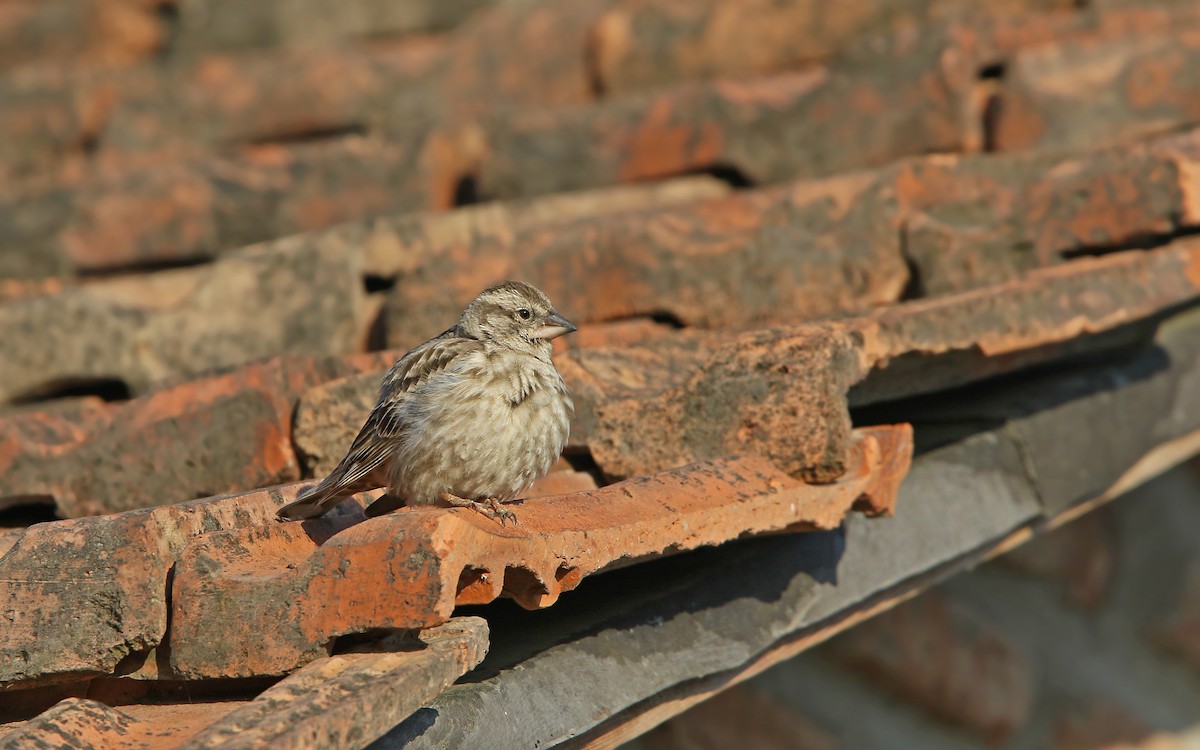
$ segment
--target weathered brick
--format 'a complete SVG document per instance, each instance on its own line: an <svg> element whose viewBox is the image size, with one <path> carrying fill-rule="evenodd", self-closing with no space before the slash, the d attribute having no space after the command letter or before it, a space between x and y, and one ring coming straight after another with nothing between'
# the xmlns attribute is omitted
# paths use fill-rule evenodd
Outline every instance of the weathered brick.
<svg viewBox="0 0 1200 750"><path fill-rule="evenodd" d="M861 377L856 350L848 339L823 329L770 330L744 334L717 348L681 385L654 396L602 402L596 405L597 424L586 442L592 456L607 476L629 477L727 454L746 453L769 456L783 471L814 481L828 481L841 475L846 467L850 425L844 393Z"/></svg>
<svg viewBox="0 0 1200 750"><path fill-rule="evenodd" d="M945 389L1113 343L1130 343L1150 334L1152 317L1200 296L1200 244L1185 239L1162 249L1079 259L1004 285L926 300L918 300L822 324L774 329L727 338L716 333L681 331L622 348L572 349L557 359L577 406L569 445L571 450L590 450L608 475L624 477L731 450L763 450L795 471L835 471L837 450L827 453L819 445L838 445L840 392L865 372L867 378L850 389L850 403L859 406ZM379 374L365 374L321 386L300 399L294 440L317 474L329 469L341 456L376 399ZM854 340L840 355L826 349L827 365L810 361L830 338L823 325ZM734 362L768 356L771 341L780 347L771 358L781 369L758 366L743 370ZM801 404L821 424L798 430L788 413ZM731 360L719 362L715 353L722 344ZM731 397L723 402L713 394L727 390ZM689 432L679 426L696 423L697 431ZM841 361L842 356L858 360L857 366ZM792 346L807 339L813 348Z"/></svg>
<svg viewBox="0 0 1200 750"><path fill-rule="evenodd" d="M122 155L140 156L140 163L148 166L237 146L366 128L390 110L396 90L422 79L436 60L422 44L410 49L401 43L398 47L383 46L348 49L321 47L283 49L240 56L211 56L184 66L142 66L128 70L39 70L0 81L0 102L7 114L0 122L0 174L20 178L48 168L64 158L77 157L92 161ZM408 120L408 132L420 132L424 124Z"/></svg>
<svg viewBox="0 0 1200 750"><path fill-rule="evenodd" d="M14 728L10 733L0 736L0 750L22 750L26 748L59 748L69 750L147 750L149 735L157 735L164 740L169 731L156 732L127 714L96 701L79 698L68 698L32 720Z"/></svg>
<svg viewBox="0 0 1200 750"><path fill-rule="evenodd" d="M527 499L580 492L596 489L597 485L596 478L586 472L570 470L553 471L533 484L527 494Z"/></svg>
<svg viewBox="0 0 1200 750"><path fill-rule="evenodd" d="M589 51L600 90L609 95L651 89L690 79L760 73L812 64L860 45L868 38L905 33L906 27L921 27L927 33L937 31L938 26L962 15L1035 16L1043 12L1075 7L1071 0L1012 0L986 5L960 0L933 3L928 0L857 0L832 4L814 0L750 0L691 0L617 0L595 23Z"/></svg>
<svg viewBox="0 0 1200 750"><path fill-rule="evenodd" d="M908 162L895 170L897 197L905 212L904 248L918 270L921 290L928 295L1013 280L1031 268L1057 263L1075 253L1118 247L1178 231L1190 222L1185 164L1163 148L1134 147L1087 154L922 159Z"/></svg>
<svg viewBox="0 0 1200 750"><path fill-rule="evenodd" d="M1200 65L1200 34L1196 32L1197 10L1189 4L1180 4L1175 10L1130 8L1127 12L1100 15L1104 22L1096 31L1022 50L1008 60L992 125L992 141L998 150L1083 148L1101 146L1157 134L1200 120L1200 78L1194 73Z"/></svg>
<svg viewBox="0 0 1200 750"><path fill-rule="evenodd" d="M291 443L292 415L298 398L319 383L357 371L386 367L386 355L360 355L348 358L291 355L248 365L226 373L159 388L150 394L119 405L93 406L64 413L31 413L0 420L0 508L6 498L46 497L52 501L61 517L96 515L165 504L300 479L300 468Z"/></svg>
<svg viewBox="0 0 1200 750"><path fill-rule="evenodd" d="M52 295L24 298L0 306L0 328L6 332L6 366L0 372L0 401L39 395L67 383L112 378L123 380L136 393L144 390L154 381L206 371L280 353L342 354L351 352L360 343L365 326L362 282L355 255L347 258L343 248L283 242L228 255L212 265L89 284Z"/></svg>
<svg viewBox="0 0 1200 750"><path fill-rule="evenodd" d="M830 648L838 658L873 681L882 684L932 714L969 729L987 739L999 742L1025 725L1036 697L1033 667L1027 654L1006 634L932 591L862 624L830 641Z"/></svg>
<svg viewBox="0 0 1200 750"><path fill-rule="evenodd" d="M697 203L540 226L463 241L450 241L408 268L388 299L388 344L399 347L412 346L442 329L480 289L505 277L524 278L546 291L574 321L582 323L664 315L684 325L706 327L744 326L796 322L817 316L860 310L898 300L910 276L900 252L889 188L866 173L779 188L737 193Z"/></svg>
<svg viewBox="0 0 1200 750"><path fill-rule="evenodd" d="M692 176L656 182L542 196L532 199L485 203L447 211L424 212L396 217L380 217L373 220L342 225L328 231L364 248L364 271L369 274L389 278L414 272L435 255L464 251L477 243L511 243L513 237L539 227L564 225L579 219L607 216L617 221L616 214L695 202L728 194L730 189L724 182L705 176Z"/></svg>
<svg viewBox="0 0 1200 750"><path fill-rule="evenodd" d="M962 141L960 91L942 78L936 63L941 49L935 45L920 45L911 39L880 56L887 64L837 66L756 78L684 84L650 94L637 94L594 105L483 118L487 157L478 168L479 190L488 197L509 198L669 176L717 167L732 167L756 184L803 177L816 177L879 164L922 152L958 150Z"/></svg>
<svg viewBox="0 0 1200 750"><path fill-rule="evenodd" d="M150 4L139 0L15 0L0 6L0 70L36 62L58 61L107 65L121 65L143 59L162 47L166 39L166 30L154 13Z"/></svg>
<svg viewBox="0 0 1200 750"><path fill-rule="evenodd" d="M427 702L483 658L488 646L488 625L481 618L461 617L411 637L392 635L316 661L250 700L233 698L237 691L224 691L229 700L202 700L210 696L193 685L184 689L185 703L151 702L128 705L118 697L120 709L109 708L99 700L67 699L22 725L0 726L0 748L56 747L145 750L160 748L255 747L319 747L362 748Z"/></svg>
<svg viewBox="0 0 1200 750"><path fill-rule="evenodd" d="M195 537L225 529L273 524L275 509L294 498L298 487L291 486L120 514L39 524L29 527L0 562L0 614L6 621L4 640L0 641L0 686L61 682L114 672L124 657L147 652L160 644L167 632L169 572L182 548Z"/></svg>
<svg viewBox="0 0 1200 750"><path fill-rule="evenodd" d="M591 24L613 0L529 0L517 3L498 3L470 19L457 29L449 43L442 67L438 71L437 90L454 117L472 118L501 107L552 107L580 104L593 100L595 93L587 65L586 46Z"/></svg>
<svg viewBox="0 0 1200 750"><path fill-rule="evenodd" d="M549 606L585 576L616 561L696 548L752 533L785 528L833 528L854 505L873 513L890 512L890 501L908 465L912 438L906 426L861 431L855 437L850 470L835 483L805 486L761 458L719 459L594 490L512 505L519 524L503 527L473 511L414 508L367 520L333 535L337 521L274 524L209 535L196 541L180 558L173 581L170 662L175 675L190 678L282 673L321 655L337 636L383 627L425 627L447 621L455 604L484 603L504 594L528 608Z"/></svg>
<svg viewBox="0 0 1200 750"><path fill-rule="evenodd" d="M556 339L554 349L557 355L582 349L601 347L620 347L639 344L673 335L679 329L673 324L656 320L652 317L635 317L627 319L595 324L583 324L578 331L568 338Z"/></svg>
<svg viewBox="0 0 1200 750"><path fill-rule="evenodd" d="M1041 270L1010 284L936 299L919 300L827 324L856 341L846 355L861 357L858 365L837 376L838 364L801 366L799 358L786 364L795 398L807 387L826 394L825 399L806 392L807 411L822 412L816 405L837 403L834 393L865 372L869 376L850 391L850 403L857 406L940 390L1041 363L1106 344L1091 337L1112 332L1112 342L1128 343L1151 335L1153 317L1200 297L1200 243L1183 240L1161 249L1082 259L1055 268ZM720 400L699 385L708 367L724 384L736 384L735 369L709 353L717 336L678 335L626 350L582 350L559 362L575 397L577 412L570 444L588 448L604 470L615 476L628 476L642 460L659 467L671 464L666 456L683 445L702 454L704 441L684 428L694 419L719 436L722 424L730 424L724 439L748 441L794 470L782 453L811 460L821 454L814 444L766 447L753 441L756 434L786 435L790 428L746 415L712 415ZM773 382L769 368L758 368L752 379L733 388L763 410L787 409L788 399L772 389L768 398L758 391ZM811 442L836 433L835 406L821 415L823 427L798 430ZM782 342L818 328L817 326L759 332L760 340ZM769 361L752 344L730 344L727 352L744 345L748 361ZM834 381L845 376L840 383L810 378L815 369ZM809 373L810 379L797 378L794 373ZM829 354L829 362L836 363L839 355Z"/></svg>
<svg viewBox="0 0 1200 750"><path fill-rule="evenodd" d="M367 126L377 117L397 90L424 78L438 59L422 44L410 49L401 43L395 47L310 47L286 48L239 56L211 56L177 70L163 69L146 92L119 100L100 135L100 147L118 150L141 150L222 146L231 143L252 143Z"/></svg>
<svg viewBox="0 0 1200 750"><path fill-rule="evenodd" d="M479 10L493 4L496 0L409 0L399 3L382 0L341 0L331 3L327 0L263 0L250 5L234 0L180 0L177 4L177 18L168 54L174 59L188 58L207 53L354 40L386 35L392 36L445 30L455 26Z"/></svg>
<svg viewBox="0 0 1200 750"><path fill-rule="evenodd" d="M374 372L337 379L310 389L301 395L295 411L293 434L294 443L308 476L324 476L333 469L345 454L378 399L382 372Z"/></svg>
<svg viewBox="0 0 1200 750"><path fill-rule="evenodd" d="M42 278L40 279L0 279L0 304L26 297L46 295L61 292L65 287L64 280L57 278Z"/></svg>
<svg viewBox="0 0 1200 750"><path fill-rule="evenodd" d="M851 393L851 404L858 405L935 391L1107 345L1133 343L1151 336L1154 317L1200 297L1200 243L1186 238L1156 250L1123 252L1097 258L1084 258L1050 268L1036 270L1008 283L935 298L916 300L843 321L842 325L860 337L864 366L875 368Z"/></svg>
<svg viewBox="0 0 1200 750"><path fill-rule="evenodd" d="M0 277L56 276L134 266L213 258L220 252L272 238L318 229L367 216L429 208L438 200L429 189L437 182L422 169L419 141L390 144L373 139L351 138L326 144L263 147L251 154L135 171L112 178L92 180L78 186L26 192L0 201Z"/></svg>
<svg viewBox="0 0 1200 750"><path fill-rule="evenodd" d="M8 528L0 528L0 558L13 547L24 532L24 527L10 527Z"/></svg>
<svg viewBox="0 0 1200 750"><path fill-rule="evenodd" d="M420 633L418 642L424 647L413 651L413 642L373 643L371 653L345 653L317 660L294 673L191 739L186 747L195 750L206 748L247 748L269 746L279 748L335 747L349 750L365 747L434 697L482 660L488 649L488 623L479 617L460 617ZM384 650L393 645L404 648L396 651Z"/></svg>
<svg viewBox="0 0 1200 750"><path fill-rule="evenodd" d="M21 412L0 417L0 509L28 504L54 504L55 498L53 493L29 479L30 475L54 463L59 456L73 451L86 442L92 434L104 429L111 421L116 408L88 400L70 407L51 410Z"/></svg>

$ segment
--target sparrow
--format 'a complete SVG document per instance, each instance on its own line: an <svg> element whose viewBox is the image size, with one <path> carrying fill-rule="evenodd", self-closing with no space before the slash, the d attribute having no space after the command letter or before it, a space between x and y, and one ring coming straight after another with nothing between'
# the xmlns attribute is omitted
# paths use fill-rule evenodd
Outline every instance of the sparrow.
<svg viewBox="0 0 1200 750"><path fill-rule="evenodd" d="M321 516L350 495L386 486L386 493L365 509L368 516L382 515L403 505L443 505L471 508L501 523L516 517L499 504L515 499L549 471L566 444L574 408L568 389L552 360L551 340L578 329L555 310L545 293L522 281L507 281L486 289L467 305L455 326L407 352L384 374L377 402L345 456L322 482L277 512L284 519L306 519Z"/></svg>

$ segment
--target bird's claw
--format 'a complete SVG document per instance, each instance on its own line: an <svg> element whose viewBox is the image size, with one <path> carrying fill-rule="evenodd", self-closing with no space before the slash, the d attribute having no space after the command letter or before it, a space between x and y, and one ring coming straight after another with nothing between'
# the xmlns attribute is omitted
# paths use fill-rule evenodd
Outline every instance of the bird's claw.
<svg viewBox="0 0 1200 750"><path fill-rule="evenodd" d="M499 501L494 498L488 498L489 512L487 514L503 526L511 520L514 525L519 525L516 515L511 511L502 507Z"/></svg>
<svg viewBox="0 0 1200 750"><path fill-rule="evenodd" d="M519 525L516 515L511 511L502 507L500 501L495 498L489 498L483 502L459 497L449 493L442 493L440 497L445 502L453 507L462 507L469 508L495 521L503 526L510 520L515 525Z"/></svg>

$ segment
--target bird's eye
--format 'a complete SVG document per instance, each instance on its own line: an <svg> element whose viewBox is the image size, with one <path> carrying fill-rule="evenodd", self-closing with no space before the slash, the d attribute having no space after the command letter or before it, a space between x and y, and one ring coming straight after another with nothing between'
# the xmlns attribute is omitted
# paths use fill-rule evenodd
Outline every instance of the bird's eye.
<svg viewBox="0 0 1200 750"><path fill-rule="evenodd" d="M519 316L523 319L527 320L531 318L531 310L524 308L517 310Z"/></svg>

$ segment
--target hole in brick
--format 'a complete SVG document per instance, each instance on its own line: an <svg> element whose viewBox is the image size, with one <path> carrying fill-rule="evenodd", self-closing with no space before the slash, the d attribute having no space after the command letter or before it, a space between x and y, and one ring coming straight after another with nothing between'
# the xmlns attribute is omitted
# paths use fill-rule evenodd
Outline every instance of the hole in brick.
<svg viewBox="0 0 1200 750"><path fill-rule="evenodd" d="M999 91L999 87L1006 74L1006 66L1002 61L982 67L979 72L979 79L986 95L980 111L980 130L982 141L979 146L983 152L994 152L998 150L997 134L1003 107L1003 101Z"/></svg>
<svg viewBox="0 0 1200 750"><path fill-rule="evenodd" d="M477 179L475 175L468 174L461 177L455 184L453 196L453 206L458 207L465 206L483 202L484 200L480 193Z"/></svg>
<svg viewBox="0 0 1200 750"><path fill-rule="evenodd" d="M989 79L996 80L1003 79L1006 72L1006 65L1002 61L985 66L979 70L979 78L985 80Z"/></svg>
<svg viewBox="0 0 1200 750"><path fill-rule="evenodd" d="M0 701L0 723L19 722L27 721L46 711L55 704L68 697L86 697L90 685L86 680L61 684L32 687L15 687L4 690L4 701Z"/></svg>
<svg viewBox="0 0 1200 750"><path fill-rule="evenodd" d="M50 381L11 400L14 405L38 403L58 399L88 396L96 396L108 402L127 400L132 397L132 390L126 382L118 378L87 378L79 377Z"/></svg>
<svg viewBox="0 0 1200 750"><path fill-rule="evenodd" d="M923 283L923 278L920 266L911 256L908 251L907 238L907 228L902 226L899 237L900 254L908 270L909 276L908 280L900 295L899 302L907 301L924 297L926 293Z"/></svg>
<svg viewBox="0 0 1200 750"><path fill-rule="evenodd" d="M719 163L684 173L686 175L707 175L725 183L734 189L743 189L753 187L754 183L741 169L733 165L724 163Z"/></svg>
<svg viewBox="0 0 1200 750"><path fill-rule="evenodd" d="M173 2L161 2L155 6L154 12L163 30L162 41L157 51L157 55L161 58L169 56L177 40L180 31L181 15L178 5Z"/></svg>
<svg viewBox="0 0 1200 750"><path fill-rule="evenodd" d="M342 138L349 136L363 136L367 134L367 130L365 126L356 123L337 126L331 126L323 128L313 128L267 135L253 139L249 142L249 146L282 145L302 144Z"/></svg>
<svg viewBox="0 0 1200 750"><path fill-rule="evenodd" d="M369 294L382 292L390 290L395 287L396 281L395 277L382 276L373 274L367 274L363 280L364 290Z"/></svg>
<svg viewBox="0 0 1200 750"><path fill-rule="evenodd" d="M1104 245L1092 245L1063 250L1058 253L1059 257L1065 260L1087 257L1097 257L1114 253L1135 250L1148 250L1160 247L1177 239L1192 236L1200 235L1200 228L1194 227L1187 227L1168 233L1135 235L1121 242ZM1173 223L1182 221L1181 217L1173 217Z"/></svg>
<svg viewBox="0 0 1200 750"><path fill-rule="evenodd" d="M84 155L90 157L94 155L99 150L100 142L99 132L86 132L81 135L78 145L79 151Z"/></svg>
<svg viewBox="0 0 1200 750"><path fill-rule="evenodd" d="M362 632L343 635L333 639L329 649L330 654L361 653L369 653L423 650L426 646L419 638L419 630L398 628L372 628Z"/></svg>
<svg viewBox="0 0 1200 750"><path fill-rule="evenodd" d="M666 311L657 311L649 313L648 317L656 323L669 326L676 329L682 329L686 327L684 322L673 313Z"/></svg>
<svg viewBox="0 0 1200 750"><path fill-rule="evenodd" d="M549 589L532 571L521 567L510 566L505 569L504 577L503 592L522 604L533 604L539 598L549 594Z"/></svg>
<svg viewBox="0 0 1200 750"><path fill-rule="evenodd" d="M663 310L653 310L634 314L606 318L595 322L608 324L633 321L643 321L647 320L676 329L683 329L687 327L686 323L672 312Z"/></svg>
<svg viewBox="0 0 1200 750"><path fill-rule="evenodd" d="M0 499L0 529L26 527L39 523L59 520L56 513L56 505L53 497L49 495L22 495Z"/></svg>
<svg viewBox="0 0 1200 750"><path fill-rule="evenodd" d="M107 266L102 268L81 268L76 271L80 278L92 280L136 274L160 272L199 266L211 262L212 258L203 256L193 256L166 260L144 261L133 263Z"/></svg>
<svg viewBox="0 0 1200 750"><path fill-rule="evenodd" d="M600 57L602 38L596 27L592 27L586 37L584 47L584 68L586 79L586 89L593 99L603 99L607 94L607 87L601 72Z"/></svg>
<svg viewBox="0 0 1200 750"><path fill-rule="evenodd" d="M582 579L582 575L579 569L561 564L556 571L555 577L562 589L572 589L576 587Z"/></svg>
<svg viewBox="0 0 1200 750"><path fill-rule="evenodd" d="M460 604L486 603L492 600L492 583L490 579L490 573L487 569L468 566L464 568L460 574L456 592L457 600Z"/></svg>
<svg viewBox="0 0 1200 750"><path fill-rule="evenodd" d="M151 703L160 704L192 703L214 701L248 701L279 681L280 677L254 677L188 680L169 679L147 680L118 677L97 677L87 686L86 697L113 707Z"/></svg>
<svg viewBox="0 0 1200 750"><path fill-rule="evenodd" d="M129 653L119 661L112 671L114 676L121 676L136 672L144 667L147 661L154 653L155 649L147 649Z"/></svg>

